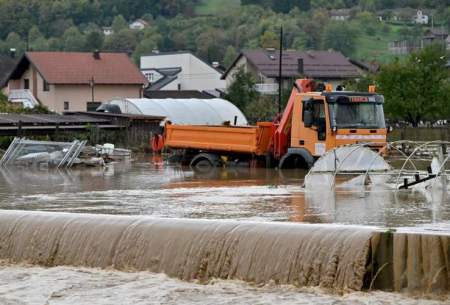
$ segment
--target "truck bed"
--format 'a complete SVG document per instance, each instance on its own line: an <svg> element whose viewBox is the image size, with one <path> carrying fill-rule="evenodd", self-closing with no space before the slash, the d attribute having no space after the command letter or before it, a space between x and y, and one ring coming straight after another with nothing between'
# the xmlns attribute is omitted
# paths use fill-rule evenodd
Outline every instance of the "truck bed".
<svg viewBox="0 0 450 305"><path fill-rule="evenodd" d="M274 126L272 122L261 122L254 126L218 126L176 125L168 124L165 128L165 135L164 142L166 147L174 149L189 149L230 152L254 154L257 155L264 155L267 151L273 134Z"/></svg>

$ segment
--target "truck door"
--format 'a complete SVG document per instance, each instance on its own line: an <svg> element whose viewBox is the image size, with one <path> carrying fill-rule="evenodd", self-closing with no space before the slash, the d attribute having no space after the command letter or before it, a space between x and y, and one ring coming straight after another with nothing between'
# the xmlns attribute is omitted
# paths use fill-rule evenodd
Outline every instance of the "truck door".
<svg viewBox="0 0 450 305"><path fill-rule="evenodd" d="M302 122L300 125L299 144L304 146L313 156L322 156L326 151L327 128L326 111L324 99L306 98L302 102Z"/></svg>

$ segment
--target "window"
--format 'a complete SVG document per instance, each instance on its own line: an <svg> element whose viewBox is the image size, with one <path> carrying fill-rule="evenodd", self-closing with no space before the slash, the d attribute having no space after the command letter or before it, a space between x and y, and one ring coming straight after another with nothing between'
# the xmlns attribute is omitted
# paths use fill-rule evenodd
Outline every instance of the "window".
<svg viewBox="0 0 450 305"><path fill-rule="evenodd" d="M152 72L148 72L144 73L144 74L146 78L150 83L154 81L154 73Z"/></svg>
<svg viewBox="0 0 450 305"><path fill-rule="evenodd" d="M69 101L64 101L64 110L69 110Z"/></svg>
<svg viewBox="0 0 450 305"><path fill-rule="evenodd" d="M24 89L30 89L30 84L29 79L24 79Z"/></svg>
<svg viewBox="0 0 450 305"><path fill-rule="evenodd" d="M102 103L100 102L87 102L87 111L90 112L95 112L97 109Z"/></svg>
<svg viewBox="0 0 450 305"><path fill-rule="evenodd" d="M44 80L43 81L43 91L50 91L50 87L48 83Z"/></svg>

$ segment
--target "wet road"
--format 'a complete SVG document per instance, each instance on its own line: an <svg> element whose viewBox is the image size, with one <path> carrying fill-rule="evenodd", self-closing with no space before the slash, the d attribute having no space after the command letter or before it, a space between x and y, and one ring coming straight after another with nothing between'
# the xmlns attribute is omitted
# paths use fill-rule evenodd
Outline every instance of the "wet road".
<svg viewBox="0 0 450 305"><path fill-rule="evenodd" d="M383 188L363 191L358 189L338 189L334 192L325 187L318 187L307 191L302 187L305 171L278 171L270 169L258 169L238 168L219 170L201 174L193 172L189 169L166 165L159 162L154 163L149 157L133 162L112 164L106 169L98 169L44 172L27 170L5 169L0 172L0 209L11 209L74 212L87 213L146 215L158 217L226 219L268 221L288 221L318 223L335 223L372 225L388 227L421 226L425 224L448 225L450 218L450 202L446 192L438 191L412 190L396 192Z"/></svg>

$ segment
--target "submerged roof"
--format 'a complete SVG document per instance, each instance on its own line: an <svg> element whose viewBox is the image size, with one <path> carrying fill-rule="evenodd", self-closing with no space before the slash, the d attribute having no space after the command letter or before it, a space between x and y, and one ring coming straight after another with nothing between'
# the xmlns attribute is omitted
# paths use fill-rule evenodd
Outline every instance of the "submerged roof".
<svg viewBox="0 0 450 305"><path fill-rule="evenodd" d="M119 99L110 101L109 103L118 105L121 109L122 113L147 115L156 116L162 116L169 120L174 124L203 125L221 125L227 121L234 123L234 118L237 117L237 125L247 125L247 121L243 113L234 105L228 101L216 98L210 99L156 99L137 99L130 98L126 99Z"/></svg>
<svg viewBox="0 0 450 305"><path fill-rule="evenodd" d="M19 79L28 67L30 63L34 65L43 78L50 84L90 84L91 80L94 79L95 84L136 84L143 85L147 83L146 79L135 65L133 64L125 53L100 53L97 60L92 53L84 52L27 52L19 62L10 78Z"/></svg>

